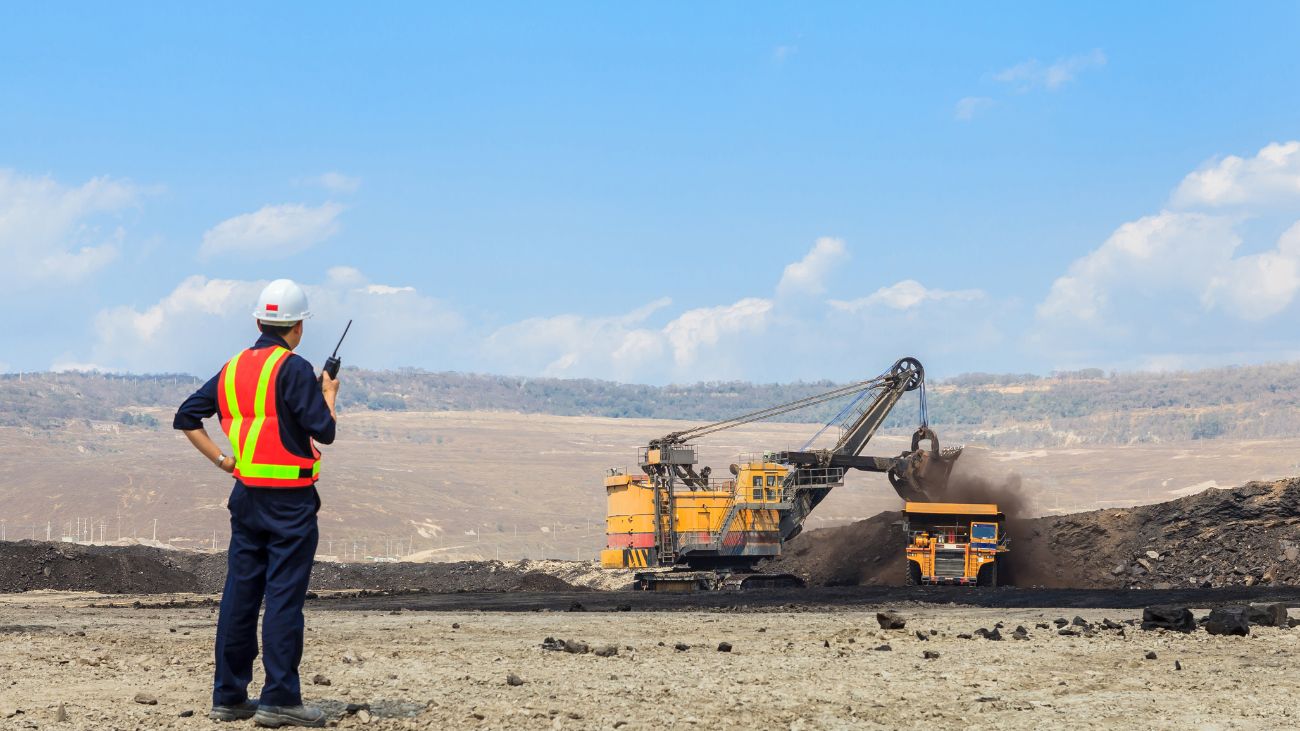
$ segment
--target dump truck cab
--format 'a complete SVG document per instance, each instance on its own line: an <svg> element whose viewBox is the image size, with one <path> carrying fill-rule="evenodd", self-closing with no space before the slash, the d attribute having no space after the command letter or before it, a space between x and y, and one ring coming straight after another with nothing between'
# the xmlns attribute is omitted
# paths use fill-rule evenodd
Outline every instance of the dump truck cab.
<svg viewBox="0 0 1300 731"><path fill-rule="evenodd" d="M1001 555L1008 551L1008 540L1004 532L1005 517L995 504L910 502L905 502L903 526L906 539L907 584L926 585L942 584L996 586Z"/></svg>

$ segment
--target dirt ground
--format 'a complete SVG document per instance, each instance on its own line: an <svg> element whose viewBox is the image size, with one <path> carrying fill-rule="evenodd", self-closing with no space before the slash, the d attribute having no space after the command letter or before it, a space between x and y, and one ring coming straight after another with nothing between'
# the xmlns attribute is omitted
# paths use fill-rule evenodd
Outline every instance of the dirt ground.
<svg viewBox="0 0 1300 731"><path fill-rule="evenodd" d="M1036 624L1078 614L1090 621L1135 619L1139 610L992 609L949 606L899 606L908 621L905 631L881 631L875 619L876 606L825 612L376 612L308 610L308 633L303 667L306 698L342 714L347 703L370 703L373 728L532 729L770 728L775 729L855 728L1110 729L1269 729L1295 727L1300 720L1300 677L1293 672L1300 631L1255 627L1247 638L1143 632L1129 626L1126 637L1109 630L1090 638L1061 636ZM215 615L211 607L176 609L91 608L95 595L41 593L0 596L0 728L106 729L217 728L206 719ZM613 657L542 650L547 636L619 648ZM1003 621L1003 642L956 637ZM1009 635L1018 624L1029 628L1030 640L1014 642ZM343 715L340 727L363 726L358 715ZM134 702L138 692L157 698L156 706ZM923 642L914 630L938 632ZM717 651L720 642L732 643L731 653ZM69 720L55 722L61 704ZM330 685L310 684L319 673ZM221 728L251 728L251 721ZM506 683L513 672L523 684Z"/></svg>

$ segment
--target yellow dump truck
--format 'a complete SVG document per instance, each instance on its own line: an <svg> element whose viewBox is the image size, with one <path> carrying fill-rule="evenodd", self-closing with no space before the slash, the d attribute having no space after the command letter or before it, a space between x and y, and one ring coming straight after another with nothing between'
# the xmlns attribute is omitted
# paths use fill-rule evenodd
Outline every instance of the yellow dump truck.
<svg viewBox="0 0 1300 731"><path fill-rule="evenodd" d="M997 586L998 570L1002 555L1008 551L1008 540L1005 534L1005 517L994 504L918 502L907 501L904 508L904 529L906 537L907 581L909 585L955 584L962 585Z"/></svg>

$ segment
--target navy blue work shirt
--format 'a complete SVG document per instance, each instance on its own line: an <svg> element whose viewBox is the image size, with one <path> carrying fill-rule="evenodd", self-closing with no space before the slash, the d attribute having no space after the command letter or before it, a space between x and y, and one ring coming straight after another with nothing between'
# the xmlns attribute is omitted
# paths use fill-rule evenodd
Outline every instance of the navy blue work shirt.
<svg viewBox="0 0 1300 731"><path fill-rule="evenodd" d="M306 359L291 352L282 363L276 383L276 403L281 441L289 452L301 457L312 458L311 439L321 444L329 445L335 440L336 422L323 396L319 382L312 366ZM221 373L219 372L182 403L174 417L173 428L179 430L191 430L203 427L202 421L218 413L218 390ZM288 349L288 344L278 335L264 333L251 348L260 349L277 345Z"/></svg>

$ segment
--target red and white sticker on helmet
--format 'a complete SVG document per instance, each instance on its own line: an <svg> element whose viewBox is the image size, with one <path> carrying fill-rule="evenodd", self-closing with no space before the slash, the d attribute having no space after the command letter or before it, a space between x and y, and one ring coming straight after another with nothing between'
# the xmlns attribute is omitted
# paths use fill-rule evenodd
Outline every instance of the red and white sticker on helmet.
<svg viewBox="0 0 1300 731"><path fill-rule="evenodd" d="M277 312L279 309L277 304L266 304L265 309L269 312Z"/></svg>

